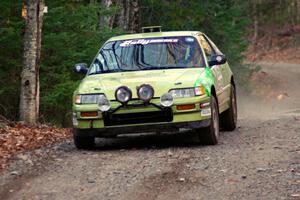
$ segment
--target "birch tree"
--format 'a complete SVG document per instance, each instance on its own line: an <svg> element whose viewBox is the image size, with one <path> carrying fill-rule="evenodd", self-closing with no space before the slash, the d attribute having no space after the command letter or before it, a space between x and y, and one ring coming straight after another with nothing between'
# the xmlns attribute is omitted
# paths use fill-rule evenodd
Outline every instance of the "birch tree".
<svg viewBox="0 0 300 200"><path fill-rule="evenodd" d="M39 81L40 55L41 47L41 35L43 20L43 16L44 4L43 0L26 0L25 4L26 8L26 20L24 40L23 66L21 77L21 83L20 106L20 120L25 122L25 124L32 125L36 125L38 120L39 112L39 98L40 94Z"/></svg>

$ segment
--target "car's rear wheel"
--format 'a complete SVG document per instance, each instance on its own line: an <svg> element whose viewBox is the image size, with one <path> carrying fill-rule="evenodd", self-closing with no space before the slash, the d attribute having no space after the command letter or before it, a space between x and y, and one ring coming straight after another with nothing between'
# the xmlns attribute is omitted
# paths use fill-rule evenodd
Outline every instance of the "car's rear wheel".
<svg viewBox="0 0 300 200"><path fill-rule="evenodd" d="M219 135L219 113L218 104L216 98L213 96L211 96L210 104L211 108L211 121L210 126L202 129L198 130L199 139L201 143L201 144L210 145L215 145L218 143Z"/></svg>
<svg viewBox="0 0 300 200"><path fill-rule="evenodd" d="M73 133L74 143L77 149L92 149L94 147L95 143L95 138L90 136L85 136L87 135L89 130L73 129Z"/></svg>
<svg viewBox="0 0 300 200"><path fill-rule="evenodd" d="M227 131L231 131L235 130L237 122L237 109L236 92L235 88L232 84L231 86L230 99L230 105L229 109L228 109L221 114L221 124L222 130Z"/></svg>

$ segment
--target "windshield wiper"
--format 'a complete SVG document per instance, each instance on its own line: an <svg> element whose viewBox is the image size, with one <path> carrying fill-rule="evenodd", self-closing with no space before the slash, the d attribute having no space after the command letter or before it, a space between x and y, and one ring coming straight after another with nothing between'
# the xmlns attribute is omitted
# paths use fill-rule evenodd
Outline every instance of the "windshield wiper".
<svg viewBox="0 0 300 200"><path fill-rule="evenodd" d="M166 66L162 66L160 67L145 67L141 69L144 70L153 70L168 69L181 69L186 68L188 67L180 66L168 66L170 67Z"/></svg>
<svg viewBox="0 0 300 200"><path fill-rule="evenodd" d="M88 74L89 75L94 75L107 73L111 73L124 72L135 71L137 70L129 70L121 69L117 69L115 70L111 70L99 71Z"/></svg>
<svg viewBox="0 0 300 200"><path fill-rule="evenodd" d="M103 72L100 71L96 71L98 72L93 72L88 74L88 75L92 75L101 74Z"/></svg>
<svg viewBox="0 0 300 200"><path fill-rule="evenodd" d="M108 73L119 72L119 70L107 70L103 71L99 71L88 74L89 75L94 75Z"/></svg>

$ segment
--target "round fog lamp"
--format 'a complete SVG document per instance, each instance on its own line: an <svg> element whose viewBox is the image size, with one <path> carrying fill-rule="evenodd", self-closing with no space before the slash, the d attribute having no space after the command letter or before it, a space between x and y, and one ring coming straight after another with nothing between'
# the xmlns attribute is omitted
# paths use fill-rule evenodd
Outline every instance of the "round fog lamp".
<svg viewBox="0 0 300 200"><path fill-rule="evenodd" d="M115 93L115 97L119 102L123 103L123 104L128 102L131 98L132 97L132 93L130 89L129 88L125 86L122 86L118 88Z"/></svg>
<svg viewBox="0 0 300 200"><path fill-rule="evenodd" d="M101 96L100 95L98 104L100 111L105 112L109 110L110 110L111 106L109 101L105 96Z"/></svg>
<svg viewBox="0 0 300 200"><path fill-rule="evenodd" d="M141 99L143 101L148 102L153 98L154 94L154 90L152 86L145 84L143 85L142 85L138 88L137 93L137 94L140 100Z"/></svg>
<svg viewBox="0 0 300 200"><path fill-rule="evenodd" d="M173 96L169 93L165 93L167 94L162 95L160 99L161 105L165 107L169 107L173 105Z"/></svg>

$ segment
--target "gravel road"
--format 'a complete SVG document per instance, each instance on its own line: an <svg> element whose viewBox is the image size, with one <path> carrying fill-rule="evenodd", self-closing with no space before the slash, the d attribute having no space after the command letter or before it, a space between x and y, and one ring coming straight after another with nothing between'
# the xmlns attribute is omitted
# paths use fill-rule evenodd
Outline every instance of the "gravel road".
<svg viewBox="0 0 300 200"><path fill-rule="evenodd" d="M239 118L237 131L231 132L222 132L220 142L218 146L199 146L195 141L193 133L183 133L155 136L127 137L113 140L109 139L97 141L97 148L91 151L77 151L70 140L50 148L37 150L19 155L12 161L8 169L0 174L0 199L20 199L29 200L34 199L57 200L85 199L96 200L105 199L146 200L159 199L164 200L185 199L190 200L203 199L207 200L230 199L257 199L268 200L283 199L300 200L300 194L300 66L289 64L275 64L262 63L264 71L271 76L280 91L284 92L283 97L265 100L251 97L240 91L239 104Z"/></svg>

